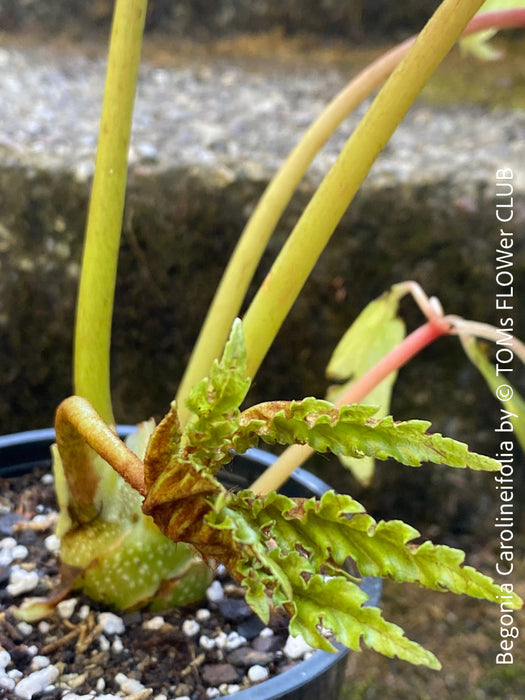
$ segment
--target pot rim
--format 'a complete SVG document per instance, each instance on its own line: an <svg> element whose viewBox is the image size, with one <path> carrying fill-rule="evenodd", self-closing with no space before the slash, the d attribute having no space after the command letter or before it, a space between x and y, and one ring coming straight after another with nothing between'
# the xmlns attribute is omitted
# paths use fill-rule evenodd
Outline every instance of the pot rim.
<svg viewBox="0 0 525 700"><path fill-rule="evenodd" d="M338 651L334 653L318 650L310 657L298 663L288 670L261 683L239 691L234 696L239 700L275 700L295 691L305 684L324 674L331 668L343 662L349 651L345 646L336 644ZM0 436L0 476L14 476L23 467L24 471L29 471L44 458L40 453L37 459L28 460L26 456L29 452L29 446L45 451L55 441L55 430L49 428L24 431ZM331 489L324 481L302 468L297 468L290 478L316 495L320 495ZM381 580L369 577L362 577L362 587L369 596L366 605L378 605L382 587ZM271 465L277 458L271 453L259 448L252 448L240 456L267 466ZM120 437L125 437L137 428L133 425L118 425L117 430ZM13 465L12 461L16 452L24 448L24 459Z"/></svg>

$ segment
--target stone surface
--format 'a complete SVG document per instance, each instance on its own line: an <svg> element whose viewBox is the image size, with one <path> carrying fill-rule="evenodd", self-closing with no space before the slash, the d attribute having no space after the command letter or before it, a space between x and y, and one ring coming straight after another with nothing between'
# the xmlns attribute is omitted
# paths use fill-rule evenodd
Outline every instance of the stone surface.
<svg viewBox="0 0 525 700"><path fill-rule="evenodd" d="M114 326L113 375L116 414L120 422L134 422L166 411L217 281L238 234L262 190L299 135L346 79L339 71L321 66L317 71L253 71L225 61L208 64L200 60L176 69L144 65L140 76ZM501 167L515 170L515 230L524 223L525 114L456 107L437 109L418 103L385 150L322 257L258 377L251 400L324 394L323 372L332 347L364 304L397 281L415 278L451 312L489 322L496 322L494 268L499 226L495 218L495 171ZM3 433L51 425L55 405L71 391L71 333L81 247L103 81L103 62L76 55L61 56L46 50L0 50L0 314L0 416ZM432 419L436 429L469 442L479 451L495 449L494 430L498 409L452 339L432 347L400 376L393 411L397 418L422 417ZM408 517L412 523L461 533L486 528L495 500L490 477L427 467L407 475L407 468L382 464L376 486L363 496L351 481L352 492L383 515ZM276 250L357 120L352 116L321 153L282 220L256 279L261 280ZM515 299L525 299L525 258L523 237L515 236ZM317 464L337 487L349 489L348 479L333 462L322 457ZM516 314L516 332L524 337L523 314ZM405 305L412 327L420 317Z"/></svg>
<svg viewBox="0 0 525 700"><path fill-rule="evenodd" d="M321 3L311 0L257 0L216 0L212 3L201 0L151 0L148 4L147 26L148 30L162 30L181 36L205 37L243 32L250 33L276 31L291 34L306 32L331 36L361 38L365 35L375 37L384 36L393 32L405 33L419 29L439 3L435 0L405 0L399 3L377 0L368 3L363 0L325 0ZM55 0L51 3L43 3L39 0L0 0L0 26L11 31L29 27L58 31L67 28L83 35L109 26L114 0L99 0L89 3L78 0Z"/></svg>

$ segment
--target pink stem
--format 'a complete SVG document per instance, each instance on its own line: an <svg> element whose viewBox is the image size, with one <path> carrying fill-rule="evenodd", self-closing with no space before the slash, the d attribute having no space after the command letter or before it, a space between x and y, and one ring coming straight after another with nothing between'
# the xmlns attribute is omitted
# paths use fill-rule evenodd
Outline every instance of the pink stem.
<svg viewBox="0 0 525 700"><path fill-rule="evenodd" d="M349 388L347 392L335 402L337 406L362 402L371 391L392 372L397 370L405 364L425 347L441 336L451 333L451 325L445 320L437 318L429 321L408 335L403 341L353 384Z"/></svg>
<svg viewBox="0 0 525 700"><path fill-rule="evenodd" d="M462 35L465 36L483 30L492 28L497 29L505 29L519 27L525 25L525 9L509 9L478 14L470 21Z"/></svg>

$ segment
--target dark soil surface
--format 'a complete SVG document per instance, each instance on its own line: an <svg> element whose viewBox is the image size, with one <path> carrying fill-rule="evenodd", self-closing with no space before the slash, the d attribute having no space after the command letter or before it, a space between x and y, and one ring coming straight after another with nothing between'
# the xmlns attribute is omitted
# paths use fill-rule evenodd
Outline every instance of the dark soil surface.
<svg viewBox="0 0 525 700"><path fill-rule="evenodd" d="M5 590L0 590L0 635L18 670L29 670L34 654L27 651L35 643L39 653L60 668L78 695L94 690L108 663L113 672L102 692L122 694L124 688L114 680L118 673L139 683L134 692L153 688L153 696L164 693L168 698L183 694L193 698L205 698L207 688L249 684L245 676L250 665L265 664L272 675L286 669L290 663L280 650L287 636L285 617L272 620L274 635L266 638L260 635L262 624L247 610L240 588L223 578L226 599L218 604L204 603L192 609L164 614L139 612L122 615L126 631L121 634L104 633L101 627L98 607L80 595L71 616L63 618L57 614L41 629L36 624L30 633L22 633L6 607L22 600L23 595L13 601ZM368 650L350 655L342 700L363 700L371 698L480 700L489 699L514 700L525 696L525 668L519 637L515 642L514 664L498 665L495 657L500 651L500 612L498 606L450 594L440 594L415 587L385 582L382 604L386 617L404 628L407 634L432 650L443 663L443 671L437 672L382 657ZM45 571L38 588L32 594L44 594L58 575L58 560L43 547L42 540L52 531L53 516L40 529L26 523L37 514L44 516L54 507L53 489L38 482L19 493L22 480L2 480L2 511L8 502L13 501L19 522L12 527L11 515L0 517L1 539L12 530L17 541L29 549L30 555L22 564L31 569L30 558L38 556L37 568ZM206 651L199 643L201 634L214 639L236 632L248 637L248 644L234 650L217 647ZM489 546L485 550L471 553L467 562L495 576L496 550ZM519 594L525 595L523 556L518 556L512 579ZM193 638L182 632L181 624L187 618L200 620L200 632ZM41 695L48 700L62 698L63 688ZM522 612L515 614L515 625L522 631ZM0 574L0 582L5 585L8 573L5 568ZM201 620L203 609L209 610L209 619Z"/></svg>
<svg viewBox="0 0 525 700"><path fill-rule="evenodd" d="M61 672L54 689L34 696L54 700L59 700L67 689L79 696L94 692L136 699L161 695L170 698L187 696L196 700L225 695L253 684L252 673L267 673L271 678L297 663L283 652L288 635L288 617L284 614L275 613L267 629L247 606L242 589L231 580L225 571L215 581L224 596L221 600L206 600L193 607L159 612L138 611L122 614L106 620L107 610L79 594L70 612L60 609L42 623L20 623L13 615L10 608L19 604L28 596L46 596L58 583L59 563L56 556L46 548L44 541L53 531L56 507L52 485L27 475L22 477L0 480L1 493L0 542L11 536L28 551L28 556L9 565L0 566L0 643L12 658L6 670L19 669L26 679L35 669L35 658L43 657ZM39 584L29 593L13 596L9 592L10 568L18 565L25 570L39 572ZM194 632L183 626L186 620L192 620ZM210 689L217 689L217 695L210 694ZM259 666L266 671L251 671Z"/></svg>

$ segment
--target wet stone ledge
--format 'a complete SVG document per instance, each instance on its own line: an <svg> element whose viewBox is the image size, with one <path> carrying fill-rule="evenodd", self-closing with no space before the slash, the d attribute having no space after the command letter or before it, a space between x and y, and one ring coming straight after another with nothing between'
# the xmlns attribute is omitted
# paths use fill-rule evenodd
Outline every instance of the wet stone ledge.
<svg viewBox="0 0 525 700"><path fill-rule="evenodd" d="M176 69L142 66L130 158L130 173L114 324L113 380L118 421L133 422L165 412L225 262L244 223L267 182L297 138L346 79L336 70L255 72L224 61L209 65L198 61ZM409 278L418 280L430 294L438 295L448 312L496 323L494 270L498 231L495 215L495 173L500 167L514 170L514 227L523 230L524 208L525 114L460 107L437 109L420 104L414 107L382 155L322 257L254 385L253 401L325 393L324 368L335 343L364 304L394 283ZM71 391L71 330L88 193L93 167L104 68L103 61L36 50L1 49L0 54L0 302L0 416L2 433L50 425L55 405ZM479 451L493 451L497 407L454 341L447 338L431 348L401 374L393 410L398 418L431 418L437 430L468 441ZM388 493L401 492L420 523L434 522L436 500L443 502L442 526L468 531L482 527L493 504L492 482L484 475L422 469L407 480L405 468L385 467L371 501L397 513ZM258 273L259 282L282 241L365 107L345 123L317 159L288 209ZM514 252L515 297L525 300L525 254L523 237L516 236ZM321 460L322 467L342 489L346 478L329 461ZM516 333L524 337L523 314L516 314ZM406 309L412 328L419 318L408 303ZM433 493L423 495L430 479Z"/></svg>

